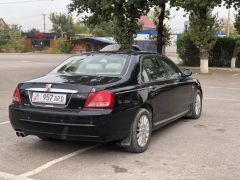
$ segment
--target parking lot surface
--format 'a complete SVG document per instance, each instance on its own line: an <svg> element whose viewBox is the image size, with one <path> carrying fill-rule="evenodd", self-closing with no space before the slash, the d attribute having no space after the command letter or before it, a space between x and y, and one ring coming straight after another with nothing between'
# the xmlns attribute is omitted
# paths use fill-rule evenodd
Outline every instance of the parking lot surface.
<svg viewBox="0 0 240 180"><path fill-rule="evenodd" d="M133 154L125 152L121 149L112 143L106 144L100 144L84 142L68 141L44 142L35 137L29 136L25 138L18 138L12 128L9 122L7 108L11 101L12 94L17 84L40 76L45 74L67 57L67 55L0 55L0 168L0 179L21 179L30 178L43 180L92 179L98 179L102 180L109 179L119 180L128 179L138 180L187 179L191 180L196 179L221 179L234 180L240 179L240 139L240 73L228 71L220 71L216 70L207 75L202 75L195 71L193 76L199 78L202 84L204 92L203 113L201 119L193 121L182 119L163 128L153 133L149 150L142 154Z"/></svg>

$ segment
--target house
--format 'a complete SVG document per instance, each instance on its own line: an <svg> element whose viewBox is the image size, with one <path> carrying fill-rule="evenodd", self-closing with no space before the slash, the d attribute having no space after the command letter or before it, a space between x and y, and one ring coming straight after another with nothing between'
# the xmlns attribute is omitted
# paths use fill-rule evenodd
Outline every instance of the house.
<svg viewBox="0 0 240 180"><path fill-rule="evenodd" d="M144 30L149 29L156 29L156 26L154 22L147 16L142 16L139 18L139 22L143 24L143 28Z"/></svg>
<svg viewBox="0 0 240 180"><path fill-rule="evenodd" d="M25 50L26 52L37 51L45 50L49 48L54 48L55 46L55 39L61 37L61 34L59 33L22 33L22 36L25 37L25 43L24 41L25 46ZM72 34L67 34L67 39L70 39L72 36Z"/></svg>
<svg viewBox="0 0 240 180"><path fill-rule="evenodd" d="M6 25L5 20L4 22L3 18L0 18L0 30L4 28Z"/></svg>

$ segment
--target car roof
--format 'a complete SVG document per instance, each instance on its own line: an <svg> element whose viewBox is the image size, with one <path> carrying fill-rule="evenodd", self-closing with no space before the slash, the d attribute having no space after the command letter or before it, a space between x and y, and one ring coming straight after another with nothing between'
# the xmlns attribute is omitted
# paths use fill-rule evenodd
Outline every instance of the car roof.
<svg viewBox="0 0 240 180"><path fill-rule="evenodd" d="M86 55L95 54L119 54L134 55L157 55L157 53L145 51L102 51L98 52L99 51L95 52L90 52L82 53Z"/></svg>

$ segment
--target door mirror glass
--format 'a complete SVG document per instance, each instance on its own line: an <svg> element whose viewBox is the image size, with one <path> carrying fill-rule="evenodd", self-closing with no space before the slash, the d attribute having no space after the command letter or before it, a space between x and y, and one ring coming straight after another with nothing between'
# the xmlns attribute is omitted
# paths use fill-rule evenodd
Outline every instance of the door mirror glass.
<svg viewBox="0 0 240 180"><path fill-rule="evenodd" d="M192 71L189 69L185 69L183 72L184 77L188 77L192 76Z"/></svg>

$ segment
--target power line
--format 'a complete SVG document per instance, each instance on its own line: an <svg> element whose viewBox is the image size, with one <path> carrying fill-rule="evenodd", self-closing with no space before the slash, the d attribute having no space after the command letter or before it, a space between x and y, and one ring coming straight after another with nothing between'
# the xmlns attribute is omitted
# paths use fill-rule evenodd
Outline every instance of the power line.
<svg viewBox="0 0 240 180"><path fill-rule="evenodd" d="M50 1L54 1L52 0L25 0L23 1L18 1L4 2L0 2L0 5L16 4L30 3L37 2Z"/></svg>

